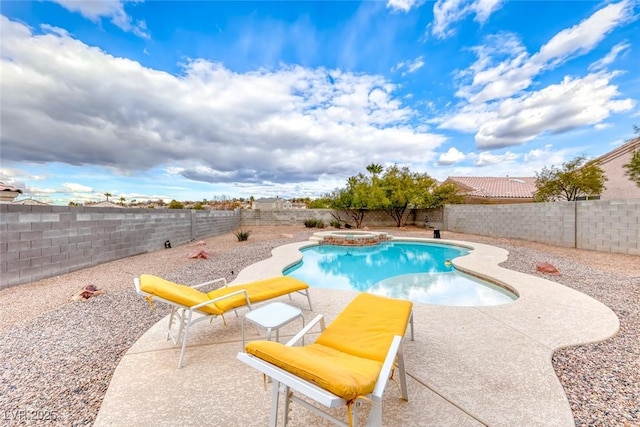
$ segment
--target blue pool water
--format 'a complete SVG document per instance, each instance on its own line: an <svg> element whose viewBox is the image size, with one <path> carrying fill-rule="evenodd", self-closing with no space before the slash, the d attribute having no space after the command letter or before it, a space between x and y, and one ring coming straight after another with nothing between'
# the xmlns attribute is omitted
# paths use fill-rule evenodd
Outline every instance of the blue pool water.
<svg viewBox="0 0 640 427"><path fill-rule="evenodd" d="M515 300L516 296L500 287L457 271L448 261L468 253L467 249L444 245L410 242L385 242L374 246L354 247L328 245L314 246L302 250L303 260L283 273L302 280L314 287L345 290L355 290L431 304L457 306L480 306L504 304Z"/></svg>

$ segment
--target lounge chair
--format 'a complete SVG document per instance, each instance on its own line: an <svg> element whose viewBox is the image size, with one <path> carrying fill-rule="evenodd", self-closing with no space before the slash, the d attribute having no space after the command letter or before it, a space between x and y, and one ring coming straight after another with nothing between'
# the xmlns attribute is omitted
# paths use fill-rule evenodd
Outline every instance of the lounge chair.
<svg viewBox="0 0 640 427"><path fill-rule="evenodd" d="M311 303L307 284L294 278L283 276L237 285L227 286L226 279L222 278L206 282L192 287L179 284L152 275L144 274L134 280L136 291L146 299L153 308L154 300L172 305L172 309L169 319L167 338L172 340L175 345L181 342L182 347L178 367L182 367L190 327L200 321L220 316L225 324L224 314L232 310L245 307L251 310L253 304L285 295L290 295L295 292L306 296L311 311ZM223 284L220 288L205 293L199 289L216 284ZM174 322L178 322L178 331L176 335L171 334Z"/></svg>
<svg viewBox="0 0 640 427"><path fill-rule="evenodd" d="M272 427L277 426L279 399L280 392L285 397L284 416L286 426L290 400L294 401L332 422L343 426L357 424L357 402L367 401L372 404L367 426L382 426L382 395L396 363L398 368L402 399L408 400L407 386L402 347L402 338L410 322L412 339L413 340L412 302L361 293L344 309L325 330L323 316L319 315L286 344L268 341L253 341L246 344L245 352L238 353L236 358L273 379L270 421ZM294 345L319 322L322 331L314 343L299 347ZM348 424L322 409L319 405L329 408L346 406ZM300 398L296 394L303 395L318 403L318 406Z"/></svg>

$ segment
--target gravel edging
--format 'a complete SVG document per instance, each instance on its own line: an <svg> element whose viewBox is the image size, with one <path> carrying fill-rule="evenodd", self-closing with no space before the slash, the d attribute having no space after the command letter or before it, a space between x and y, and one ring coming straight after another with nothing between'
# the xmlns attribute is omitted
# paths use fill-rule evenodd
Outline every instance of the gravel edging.
<svg viewBox="0 0 640 427"><path fill-rule="evenodd" d="M90 425L96 416L112 375L120 360L133 343L151 326L168 313L168 307L158 303L155 312L151 312L147 303L129 287L81 302L70 303L26 321L14 324L0 334L0 367L0 418L9 424L50 425L52 421L33 419L54 415L63 425ZM569 399L577 426L640 426L640 278L620 268L618 273L595 268L574 257L560 255L558 247L548 252L539 249L540 245L512 240L460 235L453 238L487 243L507 249L510 254L503 267L543 277L573 288L593 297L610 307L620 319L620 333L604 342L557 350L553 356L552 363ZM298 232L291 238L277 238L253 242L217 253L215 257L179 266L166 274L166 278L188 284L195 284L216 277L226 277L230 281L243 268L269 256L273 248L290 242L307 240L311 231ZM535 271L535 262L548 261L560 270L561 276L542 275ZM401 234L425 237L425 232L414 231ZM15 415L25 415L20 422Z"/></svg>

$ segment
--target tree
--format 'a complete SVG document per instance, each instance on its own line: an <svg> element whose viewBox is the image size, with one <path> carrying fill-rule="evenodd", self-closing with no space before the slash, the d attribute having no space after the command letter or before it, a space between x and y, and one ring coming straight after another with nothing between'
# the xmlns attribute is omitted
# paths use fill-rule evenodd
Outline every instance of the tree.
<svg viewBox="0 0 640 427"><path fill-rule="evenodd" d="M626 170L624 174L640 188L640 150L635 150L629 163L622 165Z"/></svg>
<svg viewBox="0 0 640 427"><path fill-rule="evenodd" d="M113 196L112 195L111 193L107 192L105 192L104 195L106 198L107 203L109 201L109 197Z"/></svg>
<svg viewBox="0 0 640 427"><path fill-rule="evenodd" d="M174 200L171 201L168 206L168 209L184 209L184 207L183 203L180 202L174 199Z"/></svg>
<svg viewBox="0 0 640 427"><path fill-rule="evenodd" d="M422 205L423 208L436 208L448 204L458 204L463 203L464 197L458 194L458 189L454 183L444 183L440 185L435 186Z"/></svg>
<svg viewBox="0 0 640 427"><path fill-rule="evenodd" d="M125 197L120 196L122 197L119 198L120 204L122 206L126 205L125 204L125 200L126 201Z"/></svg>
<svg viewBox="0 0 640 427"><path fill-rule="evenodd" d="M331 206L338 214L333 216L339 221L346 222L341 217L340 213L345 215L355 222L356 228L361 228L365 213L369 209L375 209L381 206L381 202L382 193L379 189L373 187L370 179L362 173L348 178L346 188L334 190L330 197L332 201Z"/></svg>
<svg viewBox="0 0 640 427"><path fill-rule="evenodd" d="M411 172L408 167L400 168L394 165L388 168L380 180L380 185L384 192L383 202L381 207L396 223L397 228L405 225L408 214L411 209L418 208L431 204L431 201L433 189L436 185L436 181L427 174L423 174Z"/></svg>
<svg viewBox="0 0 640 427"><path fill-rule="evenodd" d="M607 179L602 169L593 161L586 161L585 157L579 156L572 160L563 164L561 168L552 165L550 168L544 167L540 173L536 173L536 183L537 190L534 196L534 200L538 202L544 202L564 200L571 201L575 201L578 197L598 195L605 189L604 183Z"/></svg>
<svg viewBox="0 0 640 427"><path fill-rule="evenodd" d="M379 164L371 163L366 168L367 171L375 178L383 172L383 166Z"/></svg>
<svg viewBox="0 0 640 427"><path fill-rule="evenodd" d="M629 163L622 165L626 169L625 174L633 182L640 188L640 150L635 150ZM640 135L640 127L634 124L633 128L636 135Z"/></svg>
<svg viewBox="0 0 640 427"><path fill-rule="evenodd" d="M308 202L307 207L310 209L327 209L331 208L332 202L330 196L326 196L317 199L311 200Z"/></svg>

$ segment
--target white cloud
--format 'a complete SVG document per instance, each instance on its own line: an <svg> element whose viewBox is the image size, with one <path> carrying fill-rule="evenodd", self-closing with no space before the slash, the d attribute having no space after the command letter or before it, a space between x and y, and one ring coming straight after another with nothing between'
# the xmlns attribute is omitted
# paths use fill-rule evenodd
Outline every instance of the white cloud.
<svg viewBox="0 0 640 427"><path fill-rule="evenodd" d="M0 89L3 95L1 108L3 161L40 163L55 162L77 166L88 165L109 167L122 174L158 168L181 167L179 175L191 180L210 182L280 183L313 182L326 175L347 176L362 170L371 162L409 162L431 158L447 137L410 125L416 112L404 106L394 92L397 87L380 76L289 66L273 71L259 70L242 74L233 72L222 65L199 59L187 61L180 76L146 68L131 60L114 57L58 31L35 35L25 26L2 17L0 44L2 56Z"/></svg>
<svg viewBox="0 0 640 427"><path fill-rule="evenodd" d="M631 45L627 43L618 43L610 50L606 56L593 63L589 67L589 71L599 71L605 68L613 63L621 53L623 53L631 47Z"/></svg>
<svg viewBox="0 0 640 427"><path fill-rule="evenodd" d="M592 50L613 28L633 18L633 9L627 1L605 6L580 23L555 35L535 54L530 56L517 36L511 33L503 33L489 37L485 45L474 48L478 59L466 70L458 72L456 79L469 83L461 85L456 95L466 100L450 114L439 119L439 127L475 134L476 146L481 149L491 149L523 144L545 133L559 133L585 126L595 126L615 113L630 111L636 103L632 98L620 98L618 87L610 82L620 73L603 71L590 73L583 77L566 77L558 83L549 85L536 91L524 92L532 85L533 79L539 72L555 67L569 58ZM603 60L611 61L626 48L625 44L618 44Z"/></svg>
<svg viewBox="0 0 640 427"><path fill-rule="evenodd" d="M418 56L415 60L411 61L410 60L402 61L392 68L392 71L396 71L405 69L407 71L403 71L402 74L404 76L410 73L414 73L425 65L423 58L423 56Z"/></svg>
<svg viewBox="0 0 640 427"><path fill-rule="evenodd" d="M595 130L602 130L607 129L612 127L612 124L608 123L598 123L600 124L596 124L594 127Z"/></svg>
<svg viewBox="0 0 640 427"><path fill-rule="evenodd" d="M560 133L586 125L594 125L609 117L613 113L631 110L636 102L631 99L615 99L619 94L616 86L609 83L614 73L602 73L600 74L591 74L581 79L572 79L567 77L559 84L549 86L541 90L516 98L507 99L499 103L496 112L498 116L481 123L475 136L477 147L486 149L521 144L532 139L545 132Z"/></svg>
<svg viewBox="0 0 640 427"><path fill-rule="evenodd" d="M64 190L64 192L75 193L91 193L94 191L92 187L89 187L81 184L73 183L64 183L63 182L62 187Z"/></svg>
<svg viewBox="0 0 640 427"><path fill-rule="evenodd" d="M481 167L512 162L518 159L520 157L517 153L508 152L499 155L497 154L492 154L488 152L481 152L478 156L475 162L475 166Z"/></svg>
<svg viewBox="0 0 640 427"><path fill-rule="evenodd" d="M434 20L431 26L431 33L439 39L443 39L455 33L455 30L450 27L454 24L464 19L469 15L474 15L477 22L483 25L491 14L497 10L502 6L503 0L476 0L472 1L464 0L437 0L433 8Z"/></svg>
<svg viewBox="0 0 640 427"><path fill-rule="evenodd" d="M464 160L466 156L460 151L454 147L451 147L447 152L440 155L438 162L438 164L443 165L450 165Z"/></svg>
<svg viewBox="0 0 640 427"><path fill-rule="evenodd" d="M128 0L91 0L87 1L69 0L50 0L59 4L66 9L72 12L78 12L84 17L96 23L103 17L110 18L112 23L124 31L133 33L138 36L144 38L149 38L148 30L146 26L146 22L142 20L135 21L124 11L124 5ZM128 2L139 2L143 0L134 0Z"/></svg>
<svg viewBox="0 0 640 427"><path fill-rule="evenodd" d="M386 7L392 9L396 11L409 12L412 8L421 6L424 0L388 0Z"/></svg>
<svg viewBox="0 0 640 427"><path fill-rule="evenodd" d="M508 97L518 93L529 87L534 77L543 71L552 69L572 58L590 52L608 34L615 28L633 19L633 7L627 0L613 4L609 4L575 26L561 31L553 37L534 55L528 56L525 48L515 35L504 33L489 37L486 44L475 48L478 58L470 68L470 73L460 73L459 77L463 82L471 77L471 83L462 84L457 94L473 103L480 103Z"/></svg>

